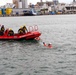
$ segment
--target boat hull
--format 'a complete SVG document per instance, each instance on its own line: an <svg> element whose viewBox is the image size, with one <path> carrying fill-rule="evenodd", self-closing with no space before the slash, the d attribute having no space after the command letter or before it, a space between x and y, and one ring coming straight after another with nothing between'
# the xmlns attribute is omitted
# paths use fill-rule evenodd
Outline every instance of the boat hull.
<svg viewBox="0 0 76 75"><path fill-rule="evenodd" d="M32 31L34 32L28 32L24 34L18 34L16 33L12 36L5 35L1 36L0 35L0 40L19 40L23 39L28 40L33 39L40 36L41 34L41 33L37 31Z"/></svg>

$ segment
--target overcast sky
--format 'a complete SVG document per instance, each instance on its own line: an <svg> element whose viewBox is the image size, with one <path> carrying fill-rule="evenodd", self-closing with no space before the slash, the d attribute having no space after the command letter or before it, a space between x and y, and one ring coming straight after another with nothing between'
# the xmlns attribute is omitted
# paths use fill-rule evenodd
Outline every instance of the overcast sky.
<svg viewBox="0 0 76 75"><path fill-rule="evenodd" d="M8 3L12 3L12 0L0 0L0 6L5 4ZM39 2L41 0L28 0L28 5L29 3L36 4L36 2ZM70 3L74 0L59 0L59 2ZM53 1L51 0L42 0L45 1Z"/></svg>

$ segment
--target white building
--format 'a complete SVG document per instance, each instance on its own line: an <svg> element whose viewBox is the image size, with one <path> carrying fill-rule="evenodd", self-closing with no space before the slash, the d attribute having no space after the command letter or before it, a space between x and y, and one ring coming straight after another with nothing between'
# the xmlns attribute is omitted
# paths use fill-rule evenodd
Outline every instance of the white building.
<svg viewBox="0 0 76 75"><path fill-rule="evenodd" d="M64 3L59 3L56 7L55 5L56 11L56 12L63 11L63 9L64 9L66 4Z"/></svg>
<svg viewBox="0 0 76 75"><path fill-rule="evenodd" d="M18 0L18 7L21 8L28 8L28 5L27 0Z"/></svg>
<svg viewBox="0 0 76 75"><path fill-rule="evenodd" d="M66 13L72 14L76 14L76 5L71 4L66 6L65 5L66 11Z"/></svg>
<svg viewBox="0 0 76 75"><path fill-rule="evenodd" d="M24 8L22 9L27 8L28 8L28 5L27 0L13 0L14 5L15 3L16 8Z"/></svg>

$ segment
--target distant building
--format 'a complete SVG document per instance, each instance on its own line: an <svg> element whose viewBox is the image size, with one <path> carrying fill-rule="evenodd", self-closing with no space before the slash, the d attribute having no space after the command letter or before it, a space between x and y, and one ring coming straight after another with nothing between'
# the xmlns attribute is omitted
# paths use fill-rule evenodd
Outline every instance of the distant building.
<svg viewBox="0 0 76 75"><path fill-rule="evenodd" d="M43 2L42 0L40 1Z"/></svg>
<svg viewBox="0 0 76 75"><path fill-rule="evenodd" d="M28 8L27 0L21 0L22 2L22 8Z"/></svg>
<svg viewBox="0 0 76 75"><path fill-rule="evenodd" d="M13 4L15 4L16 8L28 8L27 0L13 0Z"/></svg>
<svg viewBox="0 0 76 75"><path fill-rule="evenodd" d="M44 6L42 5L47 4L49 6L54 5L54 2L50 1L46 1L48 2L44 2L40 3L42 2L38 2L36 3L40 6Z"/></svg>
<svg viewBox="0 0 76 75"><path fill-rule="evenodd" d="M76 5L76 0L72 0L74 1L70 4Z"/></svg>
<svg viewBox="0 0 76 75"><path fill-rule="evenodd" d="M15 4L15 7L18 8L18 0L13 0L13 4Z"/></svg>
<svg viewBox="0 0 76 75"><path fill-rule="evenodd" d="M53 0L54 4L56 5L60 2L58 0Z"/></svg>
<svg viewBox="0 0 76 75"><path fill-rule="evenodd" d="M64 13L65 13L65 5L67 4L63 3L59 3L59 4L55 6L55 9L56 13L60 14L61 12L61 14Z"/></svg>
<svg viewBox="0 0 76 75"><path fill-rule="evenodd" d="M71 4L64 7L66 8L66 13L71 14L76 14L76 5Z"/></svg>
<svg viewBox="0 0 76 75"><path fill-rule="evenodd" d="M72 1L75 2L75 0Z"/></svg>

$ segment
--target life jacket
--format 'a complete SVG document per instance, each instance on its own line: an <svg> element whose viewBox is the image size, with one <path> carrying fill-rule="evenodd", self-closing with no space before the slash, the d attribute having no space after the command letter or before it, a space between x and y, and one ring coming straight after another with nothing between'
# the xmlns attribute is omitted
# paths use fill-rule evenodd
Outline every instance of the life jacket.
<svg viewBox="0 0 76 75"><path fill-rule="evenodd" d="M21 27L18 31L19 34L23 34L24 33L22 28Z"/></svg>
<svg viewBox="0 0 76 75"><path fill-rule="evenodd" d="M14 35L14 31L13 30L9 30L8 33L9 36L13 36Z"/></svg>
<svg viewBox="0 0 76 75"><path fill-rule="evenodd" d="M24 25L22 29L25 34L27 30L28 33L27 27L26 29L26 25L25 27Z"/></svg>

